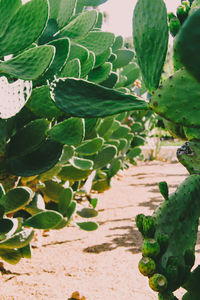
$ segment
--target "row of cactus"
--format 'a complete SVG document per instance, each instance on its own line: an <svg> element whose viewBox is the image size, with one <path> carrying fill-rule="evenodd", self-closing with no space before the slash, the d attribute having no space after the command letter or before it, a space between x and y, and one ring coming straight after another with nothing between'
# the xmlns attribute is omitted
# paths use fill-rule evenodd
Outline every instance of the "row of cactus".
<svg viewBox="0 0 200 300"><path fill-rule="evenodd" d="M173 194L168 194L167 184L163 182L159 184L160 190L164 198L163 202L151 216L138 215L136 219L137 225L144 238L142 250L143 257L139 263L139 268L142 274L149 277L149 283L151 288L158 293L159 299L176 299L173 292L181 286L187 291L182 299L199 300L199 289L198 284L200 277L199 266L192 270L195 260L195 249L200 211L199 204L200 183L199 170L199 149L200 138L199 133L200 123L199 102L198 102L200 87L199 81L200 77L199 43L200 37L200 5L198 0L190 1L183 1L177 9L177 16L168 14L163 0L138 0L134 10L133 19L133 38L136 57L142 76L142 80L148 92L146 97L140 96L132 91L128 94L119 92L115 89L105 88L99 85L95 85L89 81L76 80L67 78L55 80L51 87L51 96L56 105L62 110L78 117L103 117L126 111L142 111L146 112L152 110L164 120L165 125L173 135L187 141L178 151L177 155L180 162L186 167L190 174L186 180L181 184ZM168 79L161 78L168 48L169 29L175 38L173 51L174 61L174 71ZM172 29L172 18L180 23L175 33ZM72 95L79 100L79 106L71 99Z"/></svg>
<svg viewBox="0 0 200 300"><path fill-rule="evenodd" d="M166 125L175 136L179 136L188 142L178 151L179 161L186 167L191 175L183 182L174 194L168 195L167 183L160 183L160 189L165 200L154 213L153 217L138 216L136 222L144 238L143 249L143 257L139 265L141 272L149 278L150 286L157 292L160 299L176 299L172 292L182 286L188 291L182 299L198 299L199 266L191 272L194 262L194 252L198 228L199 210L199 126L199 93L200 63L199 59L200 17L199 1L183 1L176 14L181 24L174 40L174 73L166 80L162 79L162 73L168 47L169 30L166 6L163 0L138 0L133 14L133 37L136 59L133 51L123 48L122 38L100 30L102 15L95 10L84 10L84 6L101 4L106 1L60 1L32 0L24 5L19 1L9 1L0 2L2 18L0 22L1 30L0 45L1 99L0 107L1 115L1 197L0 201L2 229L1 233L0 254L1 258L11 263L17 263L21 257L31 257L30 241L33 236L32 228L49 229L59 229L67 225L75 211L79 216L89 218L97 215L95 199L90 199L91 206L78 209L75 197L78 193L86 195L91 188L100 192L109 187L111 179L123 165L127 154L131 162L140 152L138 146L129 150L134 137L131 131L139 125L134 121L131 127L123 124L132 111L138 111L146 113L153 111L163 118ZM145 98L130 87L141 74L143 83L148 91ZM94 222L76 222L79 227L86 230L94 230L98 225ZM6 103L2 99L9 99Z"/></svg>
<svg viewBox="0 0 200 300"><path fill-rule="evenodd" d="M135 60L135 52L124 47L124 42L121 36L116 37L111 33L101 31L102 13L89 7L99 5L106 1L72 0L32 0L23 5L20 0L5 0L0 2L1 21L0 58L0 171L0 258L9 263L16 264L22 257L31 258L31 243L34 233L33 229L58 230L72 223L87 231L97 230L98 224L89 220L99 214L96 208L98 199L90 195L91 191L102 192L110 188L112 179L119 171L127 166L127 161L135 163L134 159L140 155L143 140L139 140L142 130L141 122L130 121L130 113L123 110L123 104L127 99L131 104L133 96L131 91L135 81L140 77L140 70ZM109 103L99 103L102 113L96 115L96 97L107 97ZM107 106L115 104L116 96L120 106L107 115ZM83 99L90 101L89 108L84 109ZM67 101L71 101L70 108ZM139 101L139 106L144 103Z"/></svg>

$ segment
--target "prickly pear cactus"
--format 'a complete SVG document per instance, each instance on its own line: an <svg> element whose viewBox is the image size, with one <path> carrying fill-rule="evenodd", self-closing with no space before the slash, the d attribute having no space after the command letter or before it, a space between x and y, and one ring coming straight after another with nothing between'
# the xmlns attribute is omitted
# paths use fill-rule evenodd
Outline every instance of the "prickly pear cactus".
<svg viewBox="0 0 200 300"><path fill-rule="evenodd" d="M139 269L142 274L149 277L149 286L155 291L159 292L159 297L163 297L163 299L169 299L164 295L167 293L171 293L187 282L187 281L190 276L190 271L194 264L195 255L194 254L198 228L198 223L200 211L200 205L199 201L200 195L200 175L190 175L177 189L174 193L168 196L165 192L165 198L163 202L156 210L151 218L151 216L138 215L136 218L136 224L144 239L143 241L142 252L143 257L139 263ZM162 188L161 192L163 192L163 184Z"/></svg>

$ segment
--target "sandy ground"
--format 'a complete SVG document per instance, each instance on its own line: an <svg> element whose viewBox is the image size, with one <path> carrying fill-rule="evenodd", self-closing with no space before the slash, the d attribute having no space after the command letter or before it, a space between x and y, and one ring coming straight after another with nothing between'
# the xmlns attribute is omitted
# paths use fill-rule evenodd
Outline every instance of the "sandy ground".
<svg viewBox="0 0 200 300"><path fill-rule="evenodd" d="M88 233L72 226L59 231L52 231L48 237L41 237L39 241L34 243L33 256L31 261L24 259L14 266L5 263L6 274L2 274L0 281L0 300L32 300L36 299L61 300L67 300L74 291L79 291L81 296L85 296L86 300L150 300L158 299L156 293L152 292L148 286L148 280L140 274L137 267L141 254L140 254L142 239L136 228L134 220L137 213L151 214L162 200L158 190L158 182L167 180L171 193L187 175L185 168L179 164L171 164L154 161L129 168L113 179L112 188L99 196L99 202L98 206L99 214L96 220L100 225L97 231ZM179 290L176 294L180 300L183 290ZM200 252L200 238L197 247L197 253ZM199 253L195 264L200 263Z"/></svg>

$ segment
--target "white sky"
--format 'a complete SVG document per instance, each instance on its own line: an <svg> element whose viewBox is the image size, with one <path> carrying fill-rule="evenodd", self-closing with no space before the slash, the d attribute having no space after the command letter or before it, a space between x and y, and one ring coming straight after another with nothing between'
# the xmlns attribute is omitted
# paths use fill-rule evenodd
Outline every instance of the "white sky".
<svg viewBox="0 0 200 300"><path fill-rule="evenodd" d="M130 37L132 34L132 19L133 11L134 7L137 2L137 0L108 0L106 3L99 6L100 10L108 13L109 17L107 24L104 25L103 30L112 32L116 35L121 35L124 37ZM181 4L181 0L164 0L167 7L167 11L170 12L175 12L178 5Z"/></svg>

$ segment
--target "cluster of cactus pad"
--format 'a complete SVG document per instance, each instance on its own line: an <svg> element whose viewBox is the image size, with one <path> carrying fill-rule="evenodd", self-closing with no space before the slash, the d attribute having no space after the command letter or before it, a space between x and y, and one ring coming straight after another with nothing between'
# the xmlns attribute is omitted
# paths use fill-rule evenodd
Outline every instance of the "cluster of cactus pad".
<svg viewBox="0 0 200 300"><path fill-rule="evenodd" d="M31 258L31 243L34 233L33 229L58 230L72 223L84 230L91 231L98 228L98 223L89 220L99 214L96 208L98 199L91 197L91 191L102 192L110 188L112 179L120 169L127 168L127 162L135 163L135 158L141 154L140 146L145 142L140 136L144 127L140 120L129 123L131 112L126 112L125 105L128 109L134 107L146 110L147 106L139 97L131 93L131 89L136 79L140 78L140 70L136 62L134 51L126 48L122 37L101 30L103 14L90 6L99 5L106 1L60 0L32 0L24 4L19 0L2 0L0 4L0 26L1 30L0 45L0 192L0 258L8 263L15 264L23 257ZM83 101L89 102L90 107L84 107ZM102 96L102 101L96 102ZM100 114L95 111L101 110Z"/></svg>
<svg viewBox="0 0 200 300"><path fill-rule="evenodd" d="M178 160L186 167L190 174L174 193L169 195L167 184L161 181L159 187L164 200L152 216L137 215L136 221L139 231L143 234L142 258L138 265L142 274L149 277L150 287L157 292L159 299L168 300L177 298L172 293L181 286L187 291L182 300L199 300L200 266L192 270L195 260L195 249L200 211L200 120L199 116L200 78L200 1L184 1L178 6L176 15L168 14L163 0L138 0L133 13L133 39L135 52L125 48L122 36L115 37L112 33L101 31L102 15L96 10L87 8L107 1L61 0L32 0L22 6L21 0L0 0L0 26L1 30L0 43L0 180L0 258L15 265L22 257L31 258L30 242L33 236L33 228L44 229L61 229L69 224L74 216L88 219L97 215L97 199L92 199L89 195L91 190L101 192L109 188L113 176L126 165L127 160L134 163L134 158L140 154L140 146L145 141L141 137L142 122L138 122L135 112L143 118L153 111L161 117L172 135L187 142L177 151ZM161 78L168 48L168 41L170 31L174 39L173 57L174 71L166 80ZM96 229L98 225L94 222L77 220L76 224L82 229L90 231ZM141 79L142 87L139 92L134 86L135 79ZM79 204L79 199L84 197L89 201Z"/></svg>
<svg viewBox="0 0 200 300"><path fill-rule="evenodd" d="M151 288L158 293L159 299L176 299L173 292L181 286L187 291L182 299L199 300L199 288L197 283L199 279L199 265L193 270L195 259L195 250L200 212L199 202L200 190L199 158L200 128L199 108L200 86L199 82L200 76L199 42L200 38L200 5L198 0L192 1L182 1L177 10L177 16L179 22L179 28L175 33L171 31L174 38L173 56L174 70L168 79L161 78L168 48L169 30L169 21L177 17L172 14L168 15L165 4L163 0L138 0L133 13L133 40L138 64L141 72L142 80L148 92L140 97L133 92L126 94L121 98L115 89L105 89L88 81L75 81L71 79L56 80L51 87L51 97L59 108L75 116L84 117L103 117L125 111L153 111L161 117L172 135L186 141L185 145L178 150L177 155L180 162L186 167L190 174L186 180L181 184L173 194L168 195L167 183L159 183L160 190L164 200L154 213L152 217L140 215L136 218L137 225L144 238L142 250L143 256L139 264L139 268L142 274L149 277L149 283ZM81 106L77 106L71 95L78 99ZM83 89L77 91L79 85Z"/></svg>
<svg viewBox="0 0 200 300"><path fill-rule="evenodd" d="M135 49L137 56L141 58L139 62L143 77L152 85L148 88L152 94L149 104L153 111L163 118L165 126L174 137L185 141L184 145L177 150L177 159L188 169L189 175L173 194L169 194L166 182L160 182L159 188L164 200L151 216L137 215L136 224L143 237L142 258L139 263L139 269L142 274L149 277L149 286L158 293L158 298L164 300L177 299L173 292L182 287L187 291L182 300L198 300L200 294L198 284L200 277L199 266L195 266L195 252L200 212L200 170L199 166L200 152L200 110L197 102L200 96L199 69L200 65L198 55L200 49L198 39L200 35L200 2L196 0L192 1L184 1L177 7L177 16L171 13L168 14L169 30L174 39L173 55L174 71L165 81L161 76L158 78L151 63L146 60L142 60L143 56L139 48L139 41L141 33L147 48L156 47L151 40L152 35L160 36L152 28L157 26L163 33L164 23L167 27L166 9L164 7L162 21L157 19L155 6L164 4L163 0L151 1L138 0L133 20ZM156 59L160 60L164 50L164 39L168 39L167 33L164 37L160 37L161 45L157 44ZM145 22L142 29L139 15L145 16L150 20ZM152 27L147 26L151 19ZM164 60L160 61L163 69Z"/></svg>

